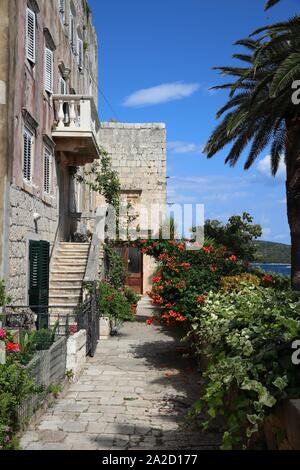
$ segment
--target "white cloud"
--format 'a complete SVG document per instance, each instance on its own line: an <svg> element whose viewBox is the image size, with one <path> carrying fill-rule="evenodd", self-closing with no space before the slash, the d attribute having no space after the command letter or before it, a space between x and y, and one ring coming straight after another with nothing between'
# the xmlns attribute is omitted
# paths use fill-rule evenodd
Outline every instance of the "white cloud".
<svg viewBox="0 0 300 470"><path fill-rule="evenodd" d="M272 178L271 171L271 163L270 159L271 159L270 155L268 155L258 162L257 169L260 174L265 177ZM276 176L276 178L282 180L285 178L286 174L286 168L285 163L283 158L281 158L281 159L278 170Z"/></svg>
<svg viewBox="0 0 300 470"><path fill-rule="evenodd" d="M264 227L262 230L262 237L269 237L272 233L272 232L271 228L267 227Z"/></svg>
<svg viewBox="0 0 300 470"><path fill-rule="evenodd" d="M202 145L198 145L194 143L190 143L182 141L172 141L168 143L168 148L172 151L177 154L187 154L192 153L197 154L201 154L203 150L203 146Z"/></svg>
<svg viewBox="0 0 300 470"><path fill-rule="evenodd" d="M179 100L190 96L200 89L200 85L195 83L188 84L181 82L175 82L171 83L168 83L145 89L142 89L137 91L125 98L123 105L128 107L132 107L149 106L176 100Z"/></svg>

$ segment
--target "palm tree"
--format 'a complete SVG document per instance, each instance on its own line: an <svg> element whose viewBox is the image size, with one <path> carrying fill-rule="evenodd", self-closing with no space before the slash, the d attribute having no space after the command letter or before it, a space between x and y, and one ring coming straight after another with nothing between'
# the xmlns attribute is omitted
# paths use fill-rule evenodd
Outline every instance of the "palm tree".
<svg viewBox="0 0 300 470"><path fill-rule="evenodd" d="M267 10L281 1L282 0L268 0L266 4L265 9Z"/></svg>
<svg viewBox="0 0 300 470"><path fill-rule="evenodd" d="M217 118L223 117L222 121L213 132L204 150L209 159L226 145L230 143L230 149L225 162L234 167L244 150L248 150L248 154L244 168L249 169L262 151L270 145L271 149L271 173L276 175L282 155L285 159L287 172L286 186L288 219L291 233L292 255L292 284L295 289L300 290L300 107L292 103L292 84L295 79L300 77L300 17L296 17L288 21L260 29L254 33L252 37L239 41L235 44L243 46L248 50L247 54L235 54L233 57L242 61L244 66L236 67L215 67L223 75L235 77L231 82L212 88L217 89L228 89L230 93L228 102L217 112Z"/></svg>

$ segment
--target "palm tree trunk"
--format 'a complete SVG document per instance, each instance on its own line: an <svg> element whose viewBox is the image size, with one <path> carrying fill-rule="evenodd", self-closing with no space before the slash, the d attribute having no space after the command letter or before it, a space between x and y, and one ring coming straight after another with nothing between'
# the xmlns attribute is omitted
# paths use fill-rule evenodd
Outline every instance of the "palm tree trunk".
<svg viewBox="0 0 300 470"><path fill-rule="evenodd" d="M287 178L286 182L287 204L287 213L291 236L291 282L293 289L300 291L300 125L299 120L295 120L287 122L286 157Z"/></svg>

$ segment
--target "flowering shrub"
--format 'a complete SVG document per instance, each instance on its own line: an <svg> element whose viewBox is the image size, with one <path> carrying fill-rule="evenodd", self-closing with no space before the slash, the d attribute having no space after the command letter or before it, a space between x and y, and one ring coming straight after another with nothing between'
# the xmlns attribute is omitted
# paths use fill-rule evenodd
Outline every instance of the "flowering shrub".
<svg viewBox="0 0 300 470"><path fill-rule="evenodd" d="M192 320L198 304L205 295L212 290L219 290L222 276L232 274L239 274L244 270L243 261L239 259L225 247L218 247L207 244L201 249L197 251L186 250L186 241L160 240L153 241L141 240L134 243L149 255L155 258L159 264L159 268L152 280L153 286L149 294L154 304L162 307L159 320L170 326Z"/></svg>
<svg viewBox="0 0 300 470"><path fill-rule="evenodd" d="M205 353L210 360L208 368L204 375L206 379L206 387L201 399L195 406L196 413L206 411L211 421L219 414L225 415L227 427L223 437L223 448L230 448L247 442L259 429L265 417L280 400L289 396L300 384L300 373L291 361L291 343L300 333L299 300L290 292L280 292L273 289L251 285L238 292L210 292L204 303L199 304L198 311L192 323L193 336L196 340L199 355Z"/></svg>
<svg viewBox="0 0 300 470"><path fill-rule="evenodd" d="M131 303L126 297L123 291L115 289L109 282L100 282L98 289L99 297L98 295L99 312L101 316L105 316L120 322L133 320L133 316L131 308Z"/></svg>

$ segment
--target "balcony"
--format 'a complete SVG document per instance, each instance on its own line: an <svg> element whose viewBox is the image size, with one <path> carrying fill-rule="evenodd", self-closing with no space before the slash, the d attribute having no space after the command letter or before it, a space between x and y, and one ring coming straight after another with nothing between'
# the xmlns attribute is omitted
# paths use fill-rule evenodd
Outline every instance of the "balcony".
<svg viewBox="0 0 300 470"><path fill-rule="evenodd" d="M97 144L97 134L100 126L96 107L92 96L68 95L53 95L53 99L55 118L52 134L53 139L56 145L55 150L65 164L71 166L82 166L88 163L92 163L96 159L100 158L99 148Z"/></svg>

